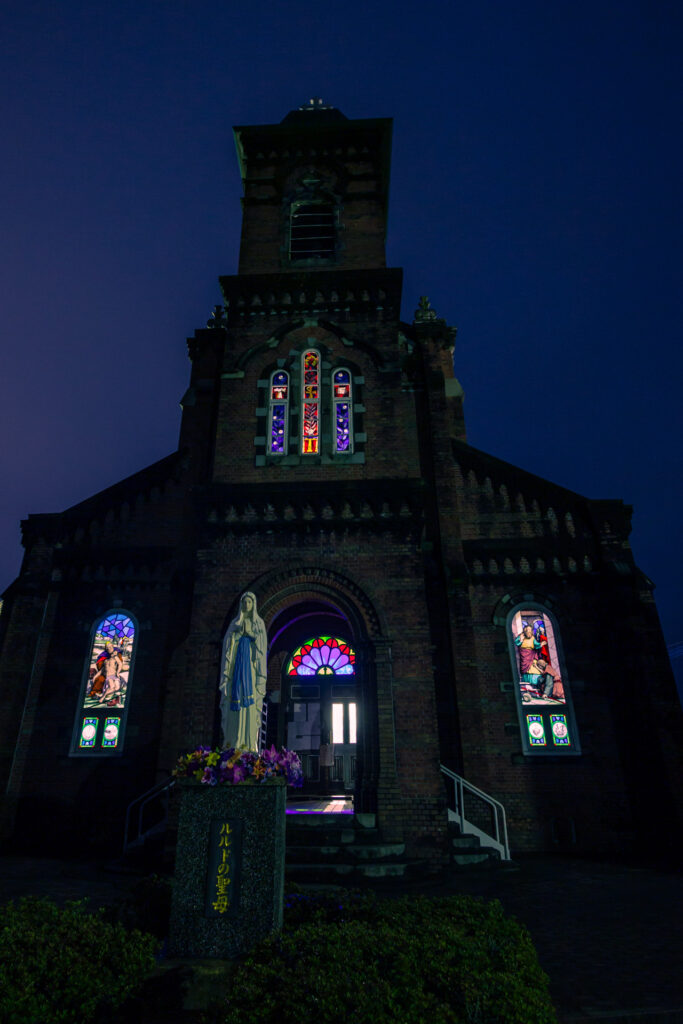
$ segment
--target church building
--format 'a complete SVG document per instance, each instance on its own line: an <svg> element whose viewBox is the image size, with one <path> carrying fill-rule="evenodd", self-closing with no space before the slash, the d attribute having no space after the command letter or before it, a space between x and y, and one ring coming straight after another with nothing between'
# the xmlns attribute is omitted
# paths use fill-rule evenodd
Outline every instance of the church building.
<svg viewBox="0 0 683 1024"><path fill-rule="evenodd" d="M226 631L248 592L267 631L267 672L262 741L298 751L306 778L299 798L335 797L359 815L371 815L384 842L405 844L406 856L435 871L449 860L449 819L496 844L502 856L531 852L611 853L672 847L681 831L682 718L649 581L635 564L629 545L631 509L620 500L591 500L468 445L461 384L454 375L455 330L421 297L411 322L401 321L402 271L386 265L385 245L392 120L351 118L315 100L274 124L234 128L244 192L239 272L219 278L224 302L187 343L191 366L177 451L59 514L32 514L22 524L25 553L20 574L4 594L0 624L0 837L15 848L83 853L121 848L128 808L155 785L162 791L180 752L221 742L219 692Z"/></svg>

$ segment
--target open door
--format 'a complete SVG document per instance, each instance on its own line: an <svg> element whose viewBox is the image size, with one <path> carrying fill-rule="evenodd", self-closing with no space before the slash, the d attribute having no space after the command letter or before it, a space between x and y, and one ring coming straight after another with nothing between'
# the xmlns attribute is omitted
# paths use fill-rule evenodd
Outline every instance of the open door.
<svg viewBox="0 0 683 1024"><path fill-rule="evenodd" d="M286 746L300 754L304 770L303 793L312 794L350 793L354 789L356 772L357 708L355 678L355 652L343 638L322 635L311 638L295 650L285 666L284 690L286 703Z"/></svg>

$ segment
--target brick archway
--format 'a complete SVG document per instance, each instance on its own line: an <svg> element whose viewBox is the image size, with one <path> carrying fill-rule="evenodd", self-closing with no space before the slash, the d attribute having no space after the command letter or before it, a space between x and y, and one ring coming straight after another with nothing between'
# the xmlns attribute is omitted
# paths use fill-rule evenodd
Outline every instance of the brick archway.
<svg viewBox="0 0 683 1024"><path fill-rule="evenodd" d="M328 569L314 566L305 566L269 573L253 583L253 589L258 599L259 613L268 626L287 607L307 599L325 599L339 610L351 624L356 642L367 641L381 638L384 632L381 625L380 616L369 598L359 586L347 576Z"/></svg>
<svg viewBox="0 0 683 1024"><path fill-rule="evenodd" d="M348 577L328 569L309 565L270 573L253 582L249 587L257 596L259 612L269 631L274 622L284 622L289 612L294 617L298 606L310 602L324 603L344 616L350 627L351 641L356 651L359 710L362 720L358 742L358 779L355 795L355 809L375 813L385 794L394 794L397 786L390 644L382 627L380 614L364 591Z"/></svg>

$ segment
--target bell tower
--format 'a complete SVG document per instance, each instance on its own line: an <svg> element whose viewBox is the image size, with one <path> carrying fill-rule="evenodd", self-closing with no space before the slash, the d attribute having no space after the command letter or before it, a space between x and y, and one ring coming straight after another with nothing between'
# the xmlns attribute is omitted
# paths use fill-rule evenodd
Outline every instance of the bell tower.
<svg viewBox="0 0 683 1024"><path fill-rule="evenodd" d="M387 475L400 457L411 465L407 475L418 475L417 432L410 429L413 399L401 392L400 319L402 270L386 266L385 251L392 119L348 119L341 111L317 99L288 113L279 124L238 126L234 130L243 189L243 215L238 274L219 278L225 302L218 321L224 346L214 345L217 359L200 372L199 360L213 339L195 338L193 373L207 380L204 394L195 386L196 405L186 418L195 421L200 400L213 410L203 421L202 445L212 464L210 472L213 483L257 482L271 488L286 483ZM372 419L372 438L366 429L368 417Z"/></svg>
<svg viewBox="0 0 683 1024"><path fill-rule="evenodd" d="M239 273L296 272L303 270L340 270L384 267L392 121L388 119L349 120L337 109L313 98L308 105L289 112L280 124L236 127L234 132L244 191Z"/></svg>

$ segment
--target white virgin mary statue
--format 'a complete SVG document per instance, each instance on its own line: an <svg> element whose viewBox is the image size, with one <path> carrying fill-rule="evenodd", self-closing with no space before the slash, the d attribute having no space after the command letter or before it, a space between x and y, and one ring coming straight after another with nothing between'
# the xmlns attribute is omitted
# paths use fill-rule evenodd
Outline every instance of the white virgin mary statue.
<svg viewBox="0 0 683 1024"><path fill-rule="evenodd" d="M220 690L221 723L224 748L240 748L259 753L259 739L263 701L266 692L267 650L267 636L264 622L258 614L255 594L246 591L240 598L239 613L230 623L224 641Z"/></svg>

